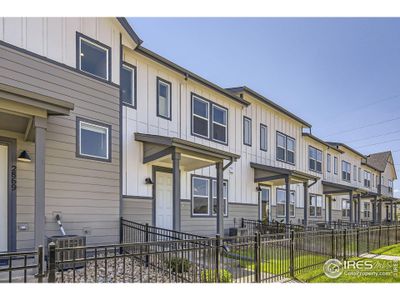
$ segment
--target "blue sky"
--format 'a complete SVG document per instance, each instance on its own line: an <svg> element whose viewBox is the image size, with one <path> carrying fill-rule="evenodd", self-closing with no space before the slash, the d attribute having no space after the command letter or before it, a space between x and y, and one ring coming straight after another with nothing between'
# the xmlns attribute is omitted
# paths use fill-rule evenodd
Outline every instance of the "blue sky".
<svg viewBox="0 0 400 300"><path fill-rule="evenodd" d="M143 45L157 53L223 87L228 87L245 85L266 96L312 124L314 134L326 140L344 142L365 154L388 150L399 150L393 153L397 170L400 175L400 18L213 18L129 18L130 23L138 34L144 41ZM396 196L400 196L400 183L395 183Z"/></svg>

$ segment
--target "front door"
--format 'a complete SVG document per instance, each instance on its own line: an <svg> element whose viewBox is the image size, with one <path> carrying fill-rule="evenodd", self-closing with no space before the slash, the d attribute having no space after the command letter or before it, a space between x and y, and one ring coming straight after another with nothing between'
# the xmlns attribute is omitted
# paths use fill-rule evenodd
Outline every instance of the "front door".
<svg viewBox="0 0 400 300"><path fill-rule="evenodd" d="M270 222L271 221L270 206L270 190L269 188L261 187L260 195L261 199L261 220L264 221Z"/></svg>
<svg viewBox="0 0 400 300"><path fill-rule="evenodd" d="M156 203L155 207L156 221L156 226L159 227L169 229L173 229L173 212L172 179L172 173L160 172L156 172L156 187L155 185L156 195L155 201Z"/></svg>
<svg viewBox="0 0 400 300"><path fill-rule="evenodd" d="M4 252L8 250L8 146L0 144L0 252Z"/></svg>

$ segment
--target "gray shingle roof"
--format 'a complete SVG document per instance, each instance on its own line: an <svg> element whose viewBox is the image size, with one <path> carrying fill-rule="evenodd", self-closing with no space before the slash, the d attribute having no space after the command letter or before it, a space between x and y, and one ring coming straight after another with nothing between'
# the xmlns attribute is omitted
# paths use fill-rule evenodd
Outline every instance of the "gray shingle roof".
<svg viewBox="0 0 400 300"><path fill-rule="evenodd" d="M386 151L384 152L374 153L367 156L367 164L368 164L372 166L382 172L384 172L386 167L387 162L391 153L390 151Z"/></svg>

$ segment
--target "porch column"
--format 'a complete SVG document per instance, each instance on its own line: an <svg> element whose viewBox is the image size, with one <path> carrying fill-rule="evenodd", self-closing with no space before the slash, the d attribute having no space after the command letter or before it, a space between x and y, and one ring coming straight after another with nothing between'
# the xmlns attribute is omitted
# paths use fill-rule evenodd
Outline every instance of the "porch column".
<svg viewBox="0 0 400 300"><path fill-rule="evenodd" d="M221 236L225 235L224 234L224 209L223 188L223 162L220 162L216 163L217 185L217 189L216 193L217 199L217 233Z"/></svg>
<svg viewBox="0 0 400 300"><path fill-rule="evenodd" d="M285 214L286 216L286 224L290 224L290 189L290 185L289 176L286 176L285 179L286 198Z"/></svg>
<svg viewBox="0 0 400 300"><path fill-rule="evenodd" d="M361 224L361 196L359 193L357 197L357 202L358 206L357 209L357 220L358 224Z"/></svg>
<svg viewBox="0 0 400 300"><path fill-rule="evenodd" d="M307 226L308 224L308 214L309 200L308 185L308 181L303 183L304 195L304 226Z"/></svg>
<svg viewBox="0 0 400 300"><path fill-rule="evenodd" d="M394 203L394 219L396 223L397 221L397 203L398 202Z"/></svg>
<svg viewBox="0 0 400 300"><path fill-rule="evenodd" d="M390 221L392 224L393 220L393 200L391 200L390 205Z"/></svg>
<svg viewBox="0 0 400 300"><path fill-rule="evenodd" d="M181 154L175 151L172 153L172 157L173 187L173 228L176 232L181 230L181 202L180 195L181 197L180 190L180 164Z"/></svg>
<svg viewBox="0 0 400 300"><path fill-rule="evenodd" d="M34 239L35 247L41 245L45 246L45 178L45 147L46 139L47 119L39 117L35 117L33 123L35 131L35 182L34 184L35 194L34 223Z"/></svg>
<svg viewBox="0 0 400 300"><path fill-rule="evenodd" d="M330 194L328 197L328 222L330 226L332 222L332 197Z"/></svg>
<svg viewBox="0 0 400 300"><path fill-rule="evenodd" d="M378 203L378 224L381 224L382 222L382 202L383 202L381 198Z"/></svg>
<svg viewBox="0 0 400 300"><path fill-rule="evenodd" d="M350 212L349 210L350 217L349 215L350 219L350 223L353 223L353 219L354 221L353 216L354 212L352 211L354 211L353 206L354 202L353 204L353 192L351 191L349 192L350 204Z"/></svg>
<svg viewBox="0 0 400 300"><path fill-rule="evenodd" d="M372 212L373 224L376 224L377 220L377 196L374 196L374 198L372 202Z"/></svg>

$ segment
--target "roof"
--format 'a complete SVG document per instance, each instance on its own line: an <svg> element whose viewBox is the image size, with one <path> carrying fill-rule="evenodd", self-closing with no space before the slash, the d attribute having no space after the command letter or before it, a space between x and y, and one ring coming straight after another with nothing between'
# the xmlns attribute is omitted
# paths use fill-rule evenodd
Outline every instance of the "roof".
<svg viewBox="0 0 400 300"><path fill-rule="evenodd" d="M234 93L243 92L243 91L248 93L257 99L284 114L304 125L307 127L311 128L313 126L312 125L294 114L290 112L281 106L267 98L263 96L251 89L245 86L240 86L242 87L238 87L226 88L226 90L227 90Z"/></svg>
<svg viewBox="0 0 400 300"><path fill-rule="evenodd" d="M340 153L343 153L343 151L335 147L331 147L333 146L315 136L309 133L307 133L303 132L302 135L306 137L308 137L326 146L330 149L332 149Z"/></svg>
<svg viewBox="0 0 400 300"><path fill-rule="evenodd" d="M367 156L367 164L382 172L384 172L387 164L387 162L391 153L390 151L386 151L384 152L374 153Z"/></svg>
<svg viewBox="0 0 400 300"><path fill-rule="evenodd" d="M320 178L319 177L306 173L293 169L289 169L277 167L250 162L250 164L251 168L265 171L278 174L281 175L293 176L300 177L307 180L317 180Z"/></svg>
<svg viewBox="0 0 400 300"><path fill-rule="evenodd" d="M349 150L363 158L366 159L366 156L363 154L359 152L347 145L343 143L335 142L325 142L328 144L334 147L338 147L340 146L345 148Z"/></svg>
<svg viewBox="0 0 400 300"><path fill-rule="evenodd" d="M235 95L223 88L213 83L190 71L178 65L159 55L152 51L141 46L137 46L134 50L145 56L149 57L149 58L154 60L163 65L168 67L177 72L185 76L185 79L191 79L200 83L229 98L242 105L249 106L250 104L249 102Z"/></svg>
<svg viewBox="0 0 400 300"><path fill-rule="evenodd" d="M134 40L137 45L139 45L143 43L143 42L135 32L132 27L129 23L125 17L117 17L117 19L121 25L127 32L130 37Z"/></svg>

